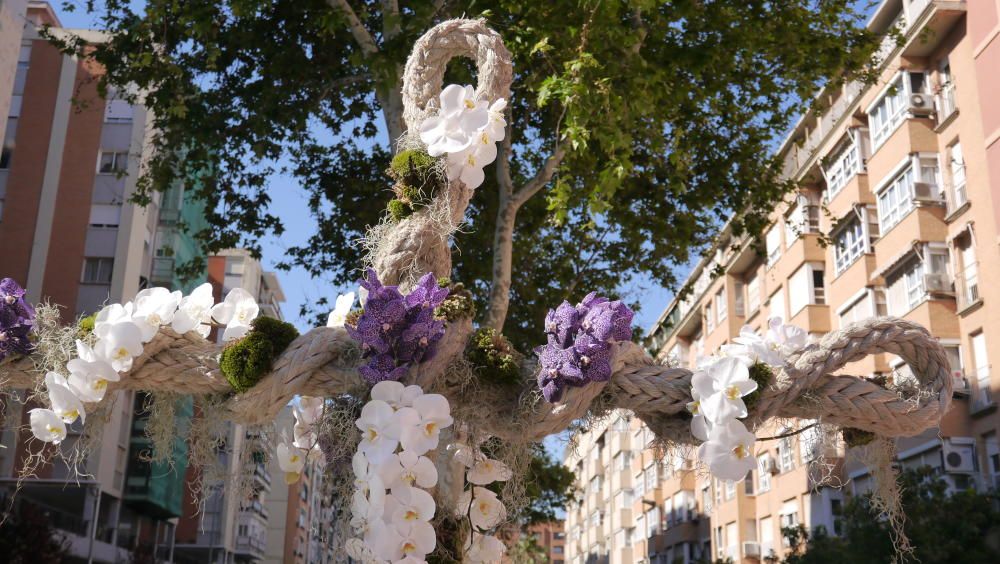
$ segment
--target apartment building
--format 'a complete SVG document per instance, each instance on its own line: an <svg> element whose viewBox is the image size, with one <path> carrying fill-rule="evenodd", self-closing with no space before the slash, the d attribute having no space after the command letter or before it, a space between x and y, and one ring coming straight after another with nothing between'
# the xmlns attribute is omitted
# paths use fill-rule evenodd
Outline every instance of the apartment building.
<svg viewBox="0 0 1000 564"><path fill-rule="evenodd" d="M20 55L23 33L26 21L27 0L5 0L0 6L0 85L6 85L13 84L21 72ZM12 99L19 105L22 100L14 98L13 90L5 88L0 88L0 116L10 115ZM6 144L4 139L5 131L0 131L0 148L6 148Z"/></svg>
<svg viewBox="0 0 1000 564"><path fill-rule="evenodd" d="M996 487L1000 473L996 400L1000 381L991 375L992 359L1000 357L1000 299L984 281L1000 276L1000 142L1000 1L885 0L868 23L873 30L899 29L903 43L888 38L883 44L880 77L876 84L849 83L828 88L818 95L826 111L803 115L779 150L786 174L801 188L774 212L772 227L760 235L763 252L723 228L714 254L701 261L690 274L691 295L671 303L650 332L649 347L659 358L689 367L731 341L745 324L763 332L770 317L780 317L818 338L851 322L879 315L891 315L919 322L941 340L951 361L956 392L954 406L938 429L896 442L901 467L934 466L954 489ZM625 412L585 432L565 463L576 470L585 499L567 512L568 562L689 562L703 558L730 558L735 562L758 562L766 555L785 551L780 528L800 524L837 534L844 499L873 487L867 468L835 441L821 440L816 431L757 443L758 468L741 483L719 482L698 468L692 452L673 452L659 459L649 448L650 432ZM898 357L882 353L848 365L843 373L901 379L912 377ZM757 432L760 440L791 430L773 425ZM830 474L846 486L834 487L822 479Z"/></svg>
<svg viewBox="0 0 1000 564"><path fill-rule="evenodd" d="M544 558L543 562L550 564L564 564L565 560L565 544L566 536L564 528L565 521L552 521L529 525L526 529L527 534L531 537L544 553Z"/></svg>

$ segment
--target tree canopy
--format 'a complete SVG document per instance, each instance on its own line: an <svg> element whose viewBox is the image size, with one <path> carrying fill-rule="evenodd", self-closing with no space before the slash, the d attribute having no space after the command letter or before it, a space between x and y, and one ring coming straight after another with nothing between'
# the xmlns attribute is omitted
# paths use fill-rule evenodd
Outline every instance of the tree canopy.
<svg viewBox="0 0 1000 564"><path fill-rule="evenodd" d="M140 181L139 201L183 178L208 202L210 228L196 234L208 252L237 245L258 251L261 237L284 230L280 219L267 210L272 199L292 196L268 190L269 177L281 170L300 180L316 224L315 235L288 253L284 267L300 266L334 284L356 281L364 252L354 242L383 215L392 194L385 170L403 128L400 92L403 65L414 40L437 22L456 17L482 17L502 35L515 60L515 79L508 113L509 135L472 204L466 225L456 237L452 277L471 290L479 305L481 323L503 330L520 348L539 342L545 309L595 290L612 296L640 281L675 286L678 269L708 244L721 223L732 219L735 233L759 232L774 204L791 188L772 154L777 141L819 86L863 70L878 39L865 29L855 0L676 0L672 1L530 0L241 0L186 2L150 0L137 12L128 0L86 3L110 34L107 42L86 48L80 41L62 41L62 47L95 59L108 69L101 86L141 95L154 114L154 153ZM459 61L449 67L447 82L474 83L473 65Z"/></svg>
<svg viewBox="0 0 1000 564"><path fill-rule="evenodd" d="M972 489L950 492L944 479L930 466L906 471L900 476L901 500L905 519L904 530L914 549L911 560L927 564L956 562L971 563L991 563L1000 561L1000 513L997 509L997 492L993 490L982 493ZM822 529L810 533L803 527L787 528L782 532L791 545L791 552L779 561L783 564L837 564L847 562L888 562L897 560L889 523L873 510L867 496L849 499L839 520L842 528L837 537ZM764 558L770 563L778 563L778 558Z"/></svg>

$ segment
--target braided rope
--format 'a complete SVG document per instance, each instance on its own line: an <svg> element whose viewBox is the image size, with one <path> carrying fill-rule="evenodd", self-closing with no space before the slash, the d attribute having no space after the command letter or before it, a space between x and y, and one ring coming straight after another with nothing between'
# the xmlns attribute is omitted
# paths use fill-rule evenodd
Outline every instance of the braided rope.
<svg viewBox="0 0 1000 564"><path fill-rule="evenodd" d="M793 354L770 386L763 390L747 421L753 429L774 416L808 418L870 431L886 437L912 435L938 424L949 405L952 391L949 364L941 346L925 329L911 322L892 318L875 318L846 327ZM561 431L586 414L597 397L605 395L610 405L630 409L646 421L656 421L658 429L669 429L673 440L691 442L683 412L691 398L691 371L657 365L637 344L616 342L611 381L568 389L559 405L543 402L534 385L534 367L526 369L523 396L527 398L529 415L518 421L485 421L480 424L496 435L535 439ZM269 422L295 395L328 396L364 392L364 383L356 371L360 352L344 329L321 327L300 336L276 360L270 372L248 392L233 396L225 406L233 420L245 423ZM411 131L436 110L447 61L458 55L475 59L479 72L478 98L488 100L509 97L512 74L511 57L499 36L481 20L452 20L436 26L417 41L405 67L403 94L405 120ZM450 236L464 215L473 191L460 182L452 182L433 204L394 226L379 244L373 259L383 283L407 285L421 273L450 274ZM146 347L128 374L111 388L162 391L199 395L232 393L218 366L220 346L192 333L181 335L164 328ZM850 362L884 352L896 354L905 360L917 378L917 387L889 389L856 376L833 375ZM429 389L455 358L462 353L472 331L471 319L449 323L436 357L413 370L407 379ZM23 358L0 365L0 382L9 387L33 387L41 378L31 359ZM442 228L441 211L448 216L450 228ZM452 401L473 401L477 398L451 397Z"/></svg>

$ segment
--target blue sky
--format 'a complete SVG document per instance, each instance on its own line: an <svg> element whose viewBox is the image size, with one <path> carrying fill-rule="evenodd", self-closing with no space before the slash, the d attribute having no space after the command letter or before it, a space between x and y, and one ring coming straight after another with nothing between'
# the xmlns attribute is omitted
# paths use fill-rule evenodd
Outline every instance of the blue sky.
<svg viewBox="0 0 1000 564"><path fill-rule="evenodd" d="M278 216L284 223L286 230L281 236L269 236L263 242L263 264L266 269L274 269L274 265L283 258L288 248L305 243L315 229L315 224L309 214L305 191L301 188L297 179L286 175L277 175L271 179L269 190L272 196L271 212ZM326 295L331 304L338 293L354 289L335 287L324 281L312 279L303 269L294 269L288 272L276 271L287 298L282 310L286 319L305 331L309 328L306 320L299 318L298 311L301 304ZM639 287L623 288L628 294L628 300L637 299L644 305L634 321L645 331L654 323L672 298L673 293L646 279ZM98 22L84 10L82 0L69 2L77 8L72 12L62 9L62 3L57 0L50 0L65 28L98 28ZM133 2L133 6L142 6L144 2ZM390 181L386 178L387 188Z"/></svg>

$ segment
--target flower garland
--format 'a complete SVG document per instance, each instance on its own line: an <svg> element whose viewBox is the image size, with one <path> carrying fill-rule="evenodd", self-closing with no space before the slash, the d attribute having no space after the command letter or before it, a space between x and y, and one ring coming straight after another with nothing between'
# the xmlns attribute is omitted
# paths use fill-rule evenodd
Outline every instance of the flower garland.
<svg viewBox="0 0 1000 564"><path fill-rule="evenodd" d="M13 280L5 277L0 283L0 361L4 360L9 354L29 354L34 348L34 344L29 340L29 335L34 326L35 312L32 306L24 299L25 291Z"/></svg>
<svg viewBox="0 0 1000 564"><path fill-rule="evenodd" d="M356 489L351 502L352 527L358 536L347 543L348 555L363 561L420 562L437 546L435 532L430 522L436 511L436 502L427 490L438 483L437 469L426 454L438 447L441 430L450 427L453 423L447 398L438 394L424 394L420 387L387 380L378 383L372 388L370 401L364 405L356 424L361 433L361 440L352 461Z"/></svg>
<svg viewBox="0 0 1000 564"><path fill-rule="evenodd" d="M95 403L103 400L109 383L119 381L121 372L130 371L135 358L141 355L145 344L152 340L161 327L169 327L181 334L194 331L206 338L214 323L224 326L223 341L229 341L240 338L250 330L250 325L259 313L259 307L251 294L242 288L236 288L229 292L222 303L214 304L212 285L205 282L186 297L179 291L172 292L160 286L140 291L133 301L123 304L111 304L103 308L94 318L93 334L96 338L92 345L81 339L76 340L77 355L66 363L67 376L53 371L46 373L45 382L50 407L30 409L30 426L34 437L44 442L58 444L66 438L68 424L85 421L84 402ZM21 321L18 330L24 327L29 316L22 313L31 309L23 300L23 290L6 278L0 288L0 296L8 307L20 311ZM4 309L0 314L4 329L9 315Z"/></svg>
<svg viewBox="0 0 1000 564"><path fill-rule="evenodd" d="M286 484L291 485L299 481L307 460L323 465L327 462L319 444L318 427L322 420L325 407L325 399L320 397L300 396L297 404L293 406L293 414L295 422L293 426L293 439L289 445L287 432L282 432L282 440L278 445L276 451L279 467L284 474Z"/></svg>
<svg viewBox="0 0 1000 564"><path fill-rule="evenodd" d="M453 84L444 88L439 96L440 108L438 114L425 119L419 129L419 138L426 144L429 155L433 157L445 156L448 181L459 180L470 188L477 188L485 179L483 168L494 161L497 156L496 143L504 139L506 123L504 113L507 103L502 97L491 104L476 99L475 91L471 85L462 86Z"/></svg>
<svg viewBox="0 0 1000 564"><path fill-rule="evenodd" d="M366 381L373 384L383 381L398 381L406 374L411 366L433 357L437 343L443 337L445 330L445 321L435 317L434 310L448 297L448 288L439 288L433 274L428 273L421 277L412 291L403 297L397 286L385 286L380 283L374 269L368 269L361 286L366 298L363 312L358 319L356 327L344 326L350 336L361 344L363 358L370 359L357 370ZM336 325L346 319L345 309L350 310L338 297L338 307L331 315L330 324Z"/></svg>
<svg viewBox="0 0 1000 564"><path fill-rule="evenodd" d="M622 301L612 301L590 292L576 307L565 301L558 308L549 311L545 319L546 345L537 347L534 352L538 355L541 369L538 376L538 384L547 401L555 402L561 399L565 386L581 387L590 382L605 382L611 377L612 341L629 341L632 334L631 324L634 314Z"/></svg>
<svg viewBox="0 0 1000 564"><path fill-rule="evenodd" d="M799 327L783 324L782 319L775 316L769 322L769 328L765 336L759 336L748 326L744 326L733 344L722 346L719 356L710 357L700 362L692 377L692 400L687 407L692 414L691 431L693 436L703 442L698 449L699 460L707 466L716 478L735 481L741 480L757 465L753 451L755 436L738 420L749 415L745 398L751 399L760 386L767 384L773 376L773 371L783 367L788 355L802 348L806 341L806 332Z"/></svg>

